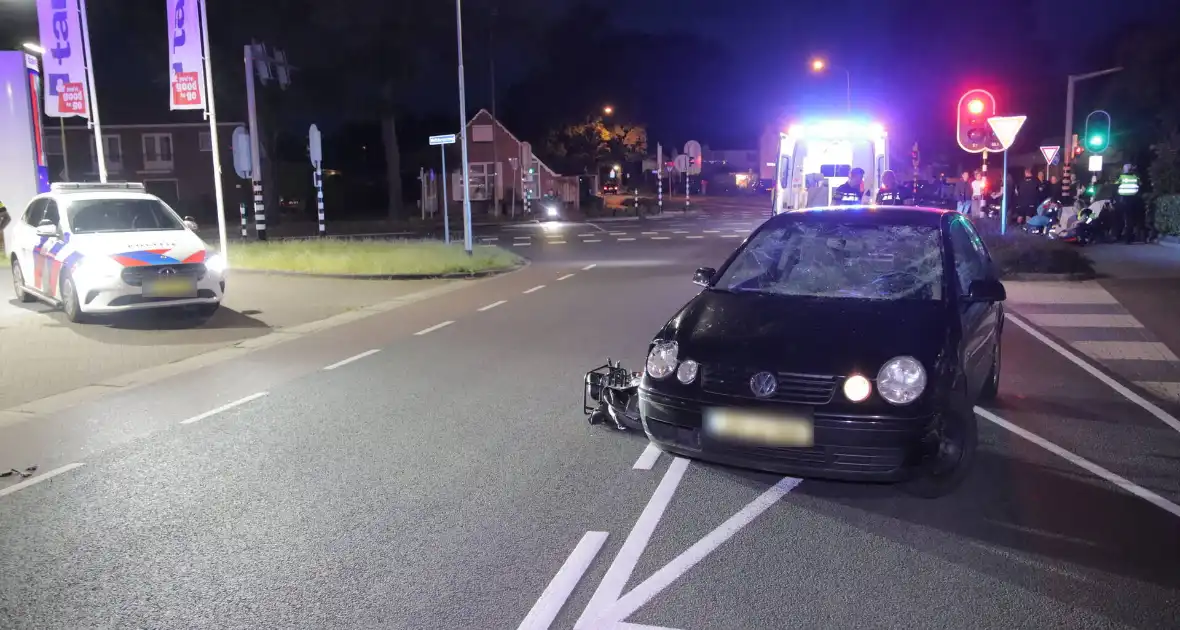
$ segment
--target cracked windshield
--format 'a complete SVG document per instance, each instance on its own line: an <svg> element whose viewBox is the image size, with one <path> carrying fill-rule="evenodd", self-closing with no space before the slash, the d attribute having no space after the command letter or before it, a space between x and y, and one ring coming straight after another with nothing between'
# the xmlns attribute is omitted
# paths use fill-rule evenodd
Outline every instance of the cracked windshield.
<svg viewBox="0 0 1180 630"><path fill-rule="evenodd" d="M783 0L0 0L0 630L502 630L1175 629L1180 618L1180 326L1180 1L994 0L964 7L938 0L796 3Z"/></svg>

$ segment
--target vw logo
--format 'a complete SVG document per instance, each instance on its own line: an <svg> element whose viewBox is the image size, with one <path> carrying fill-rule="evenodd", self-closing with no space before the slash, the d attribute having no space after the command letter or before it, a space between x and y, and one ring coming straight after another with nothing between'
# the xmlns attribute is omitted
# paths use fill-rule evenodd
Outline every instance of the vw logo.
<svg viewBox="0 0 1180 630"><path fill-rule="evenodd" d="M750 379L750 388L752 393L759 398L765 398L773 395L777 388L777 381L773 373L763 371L756 374Z"/></svg>
<svg viewBox="0 0 1180 630"><path fill-rule="evenodd" d="M158 275L172 275L176 274L176 270L170 267L164 267L158 271Z"/></svg>

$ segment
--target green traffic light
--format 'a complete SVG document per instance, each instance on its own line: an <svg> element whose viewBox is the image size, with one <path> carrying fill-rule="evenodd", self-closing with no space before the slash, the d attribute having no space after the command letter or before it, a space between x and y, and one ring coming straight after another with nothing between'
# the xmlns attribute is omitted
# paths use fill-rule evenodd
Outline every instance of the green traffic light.
<svg viewBox="0 0 1180 630"><path fill-rule="evenodd" d="M1098 134L1090 136L1088 141L1091 147L1096 147L1102 146L1104 139L1103 135Z"/></svg>

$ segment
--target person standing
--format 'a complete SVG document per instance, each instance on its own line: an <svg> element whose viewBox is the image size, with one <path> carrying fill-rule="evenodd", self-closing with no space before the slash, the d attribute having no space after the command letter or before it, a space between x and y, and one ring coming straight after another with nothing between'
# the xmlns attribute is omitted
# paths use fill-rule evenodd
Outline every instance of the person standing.
<svg viewBox="0 0 1180 630"><path fill-rule="evenodd" d="M959 213L970 216L971 212L973 195L972 190L971 174L967 171L963 171L961 175L961 179L955 183L953 191L956 203L956 209Z"/></svg>
<svg viewBox="0 0 1180 630"><path fill-rule="evenodd" d="M1023 224L1030 218L1036 214L1037 207L1040 202L1039 195L1039 183L1033 176L1032 169L1025 169L1023 178L1015 185L1014 223Z"/></svg>
<svg viewBox="0 0 1180 630"><path fill-rule="evenodd" d="M972 196L971 215L975 217L981 217L983 213L983 209L987 190L987 182L983 175L982 171L976 169L974 179L971 183Z"/></svg>
<svg viewBox="0 0 1180 630"><path fill-rule="evenodd" d="M848 180L834 190L832 195L833 205L861 205L864 194L864 184L863 180L865 172L864 169L857 167L850 171Z"/></svg>
<svg viewBox="0 0 1180 630"><path fill-rule="evenodd" d="M898 185L896 175L892 170L886 170L882 175L882 182L877 194L876 201L876 205L903 205L902 193Z"/></svg>

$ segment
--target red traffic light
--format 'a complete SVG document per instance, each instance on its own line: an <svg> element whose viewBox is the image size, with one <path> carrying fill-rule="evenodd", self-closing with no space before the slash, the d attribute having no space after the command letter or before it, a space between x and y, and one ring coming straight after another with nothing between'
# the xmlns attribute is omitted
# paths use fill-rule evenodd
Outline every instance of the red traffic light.
<svg viewBox="0 0 1180 630"><path fill-rule="evenodd" d="M988 122L988 118L995 116L997 112L995 97L989 92L982 89L974 89L963 94L958 103L956 131L957 141L962 149L971 153L979 153L985 151L1001 151L1005 149L995 136Z"/></svg>
<svg viewBox="0 0 1180 630"><path fill-rule="evenodd" d="M972 99L968 104L968 111L973 114L978 115L983 113L984 109L984 104L982 100L976 99Z"/></svg>

